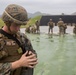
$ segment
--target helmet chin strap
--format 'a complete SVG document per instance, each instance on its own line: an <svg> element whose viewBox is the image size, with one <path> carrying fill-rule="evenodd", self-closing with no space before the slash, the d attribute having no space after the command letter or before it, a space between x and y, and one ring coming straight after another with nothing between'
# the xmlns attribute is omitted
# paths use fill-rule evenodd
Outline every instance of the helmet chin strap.
<svg viewBox="0 0 76 75"><path fill-rule="evenodd" d="M10 29L11 24L7 24L9 25L6 25L8 29L8 30L12 35L12 33Z"/></svg>

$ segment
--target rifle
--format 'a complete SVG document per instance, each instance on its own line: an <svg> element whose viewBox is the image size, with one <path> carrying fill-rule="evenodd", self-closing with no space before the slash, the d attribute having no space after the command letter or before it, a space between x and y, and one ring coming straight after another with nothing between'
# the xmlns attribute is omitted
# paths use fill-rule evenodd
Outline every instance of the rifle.
<svg viewBox="0 0 76 75"><path fill-rule="evenodd" d="M27 56L29 56L29 51L32 51L28 45L27 46L28 39L24 37L24 34L22 33L20 34L21 36L20 35L22 43L21 47L24 54L27 50L28 51ZM21 74L24 75L33 75L34 69L33 68L23 67L22 70Z"/></svg>

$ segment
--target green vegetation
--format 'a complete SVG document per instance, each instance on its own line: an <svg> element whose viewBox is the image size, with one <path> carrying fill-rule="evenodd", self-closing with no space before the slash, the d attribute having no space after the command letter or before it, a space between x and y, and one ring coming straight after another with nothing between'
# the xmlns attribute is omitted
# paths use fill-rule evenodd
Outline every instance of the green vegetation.
<svg viewBox="0 0 76 75"><path fill-rule="evenodd" d="M37 16L35 17L30 19L27 24L26 27L29 25L32 26L30 25L34 25L36 20L40 20L41 18L41 16Z"/></svg>
<svg viewBox="0 0 76 75"><path fill-rule="evenodd" d="M29 19L28 23L26 24L28 25L24 25L20 27L22 28L27 27L29 25L34 25L36 20L40 20L41 18L41 16L36 16L36 17ZM0 26L1 28L4 24L4 23L0 18Z"/></svg>
<svg viewBox="0 0 76 75"><path fill-rule="evenodd" d="M0 28L4 25L4 21L3 23L2 19L0 19Z"/></svg>

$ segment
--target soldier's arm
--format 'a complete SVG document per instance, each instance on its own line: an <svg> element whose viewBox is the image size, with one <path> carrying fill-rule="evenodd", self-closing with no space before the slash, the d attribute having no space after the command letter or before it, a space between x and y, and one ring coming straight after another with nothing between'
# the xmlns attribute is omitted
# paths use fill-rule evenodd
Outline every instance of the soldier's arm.
<svg viewBox="0 0 76 75"><path fill-rule="evenodd" d="M11 64L9 63L0 63L0 75L10 75L11 69Z"/></svg>
<svg viewBox="0 0 76 75"><path fill-rule="evenodd" d="M27 56L28 51L25 51L27 52L23 54L20 59L16 61L11 63L11 67L12 71L14 69L16 69L20 67L27 67L34 68L35 66L38 62L37 63L37 59L35 55L36 54L33 54L29 56Z"/></svg>
<svg viewBox="0 0 76 75"><path fill-rule="evenodd" d="M11 65L12 64L5 62L7 63L4 63L0 62L0 75L6 75L4 74L10 75ZM3 35L0 34L0 60L1 62L3 58L8 56L8 54L9 53L5 52L5 46L4 48L5 42L3 39Z"/></svg>
<svg viewBox="0 0 76 75"><path fill-rule="evenodd" d="M57 24L58 28L59 26L59 21Z"/></svg>

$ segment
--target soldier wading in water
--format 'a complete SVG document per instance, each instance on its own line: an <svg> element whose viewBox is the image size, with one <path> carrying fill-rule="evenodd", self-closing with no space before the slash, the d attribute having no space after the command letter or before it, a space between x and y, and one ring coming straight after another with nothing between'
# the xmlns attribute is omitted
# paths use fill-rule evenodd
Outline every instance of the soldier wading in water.
<svg viewBox="0 0 76 75"><path fill-rule="evenodd" d="M62 34L64 37L64 21L63 23L62 18L59 18L59 20L57 24L59 28L59 33L60 37Z"/></svg>
<svg viewBox="0 0 76 75"><path fill-rule="evenodd" d="M53 34L54 23L51 18L50 21L48 23L49 28L48 29L48 34L50 34L50 29L51 31L51 36L52 38Z"/></svg>

